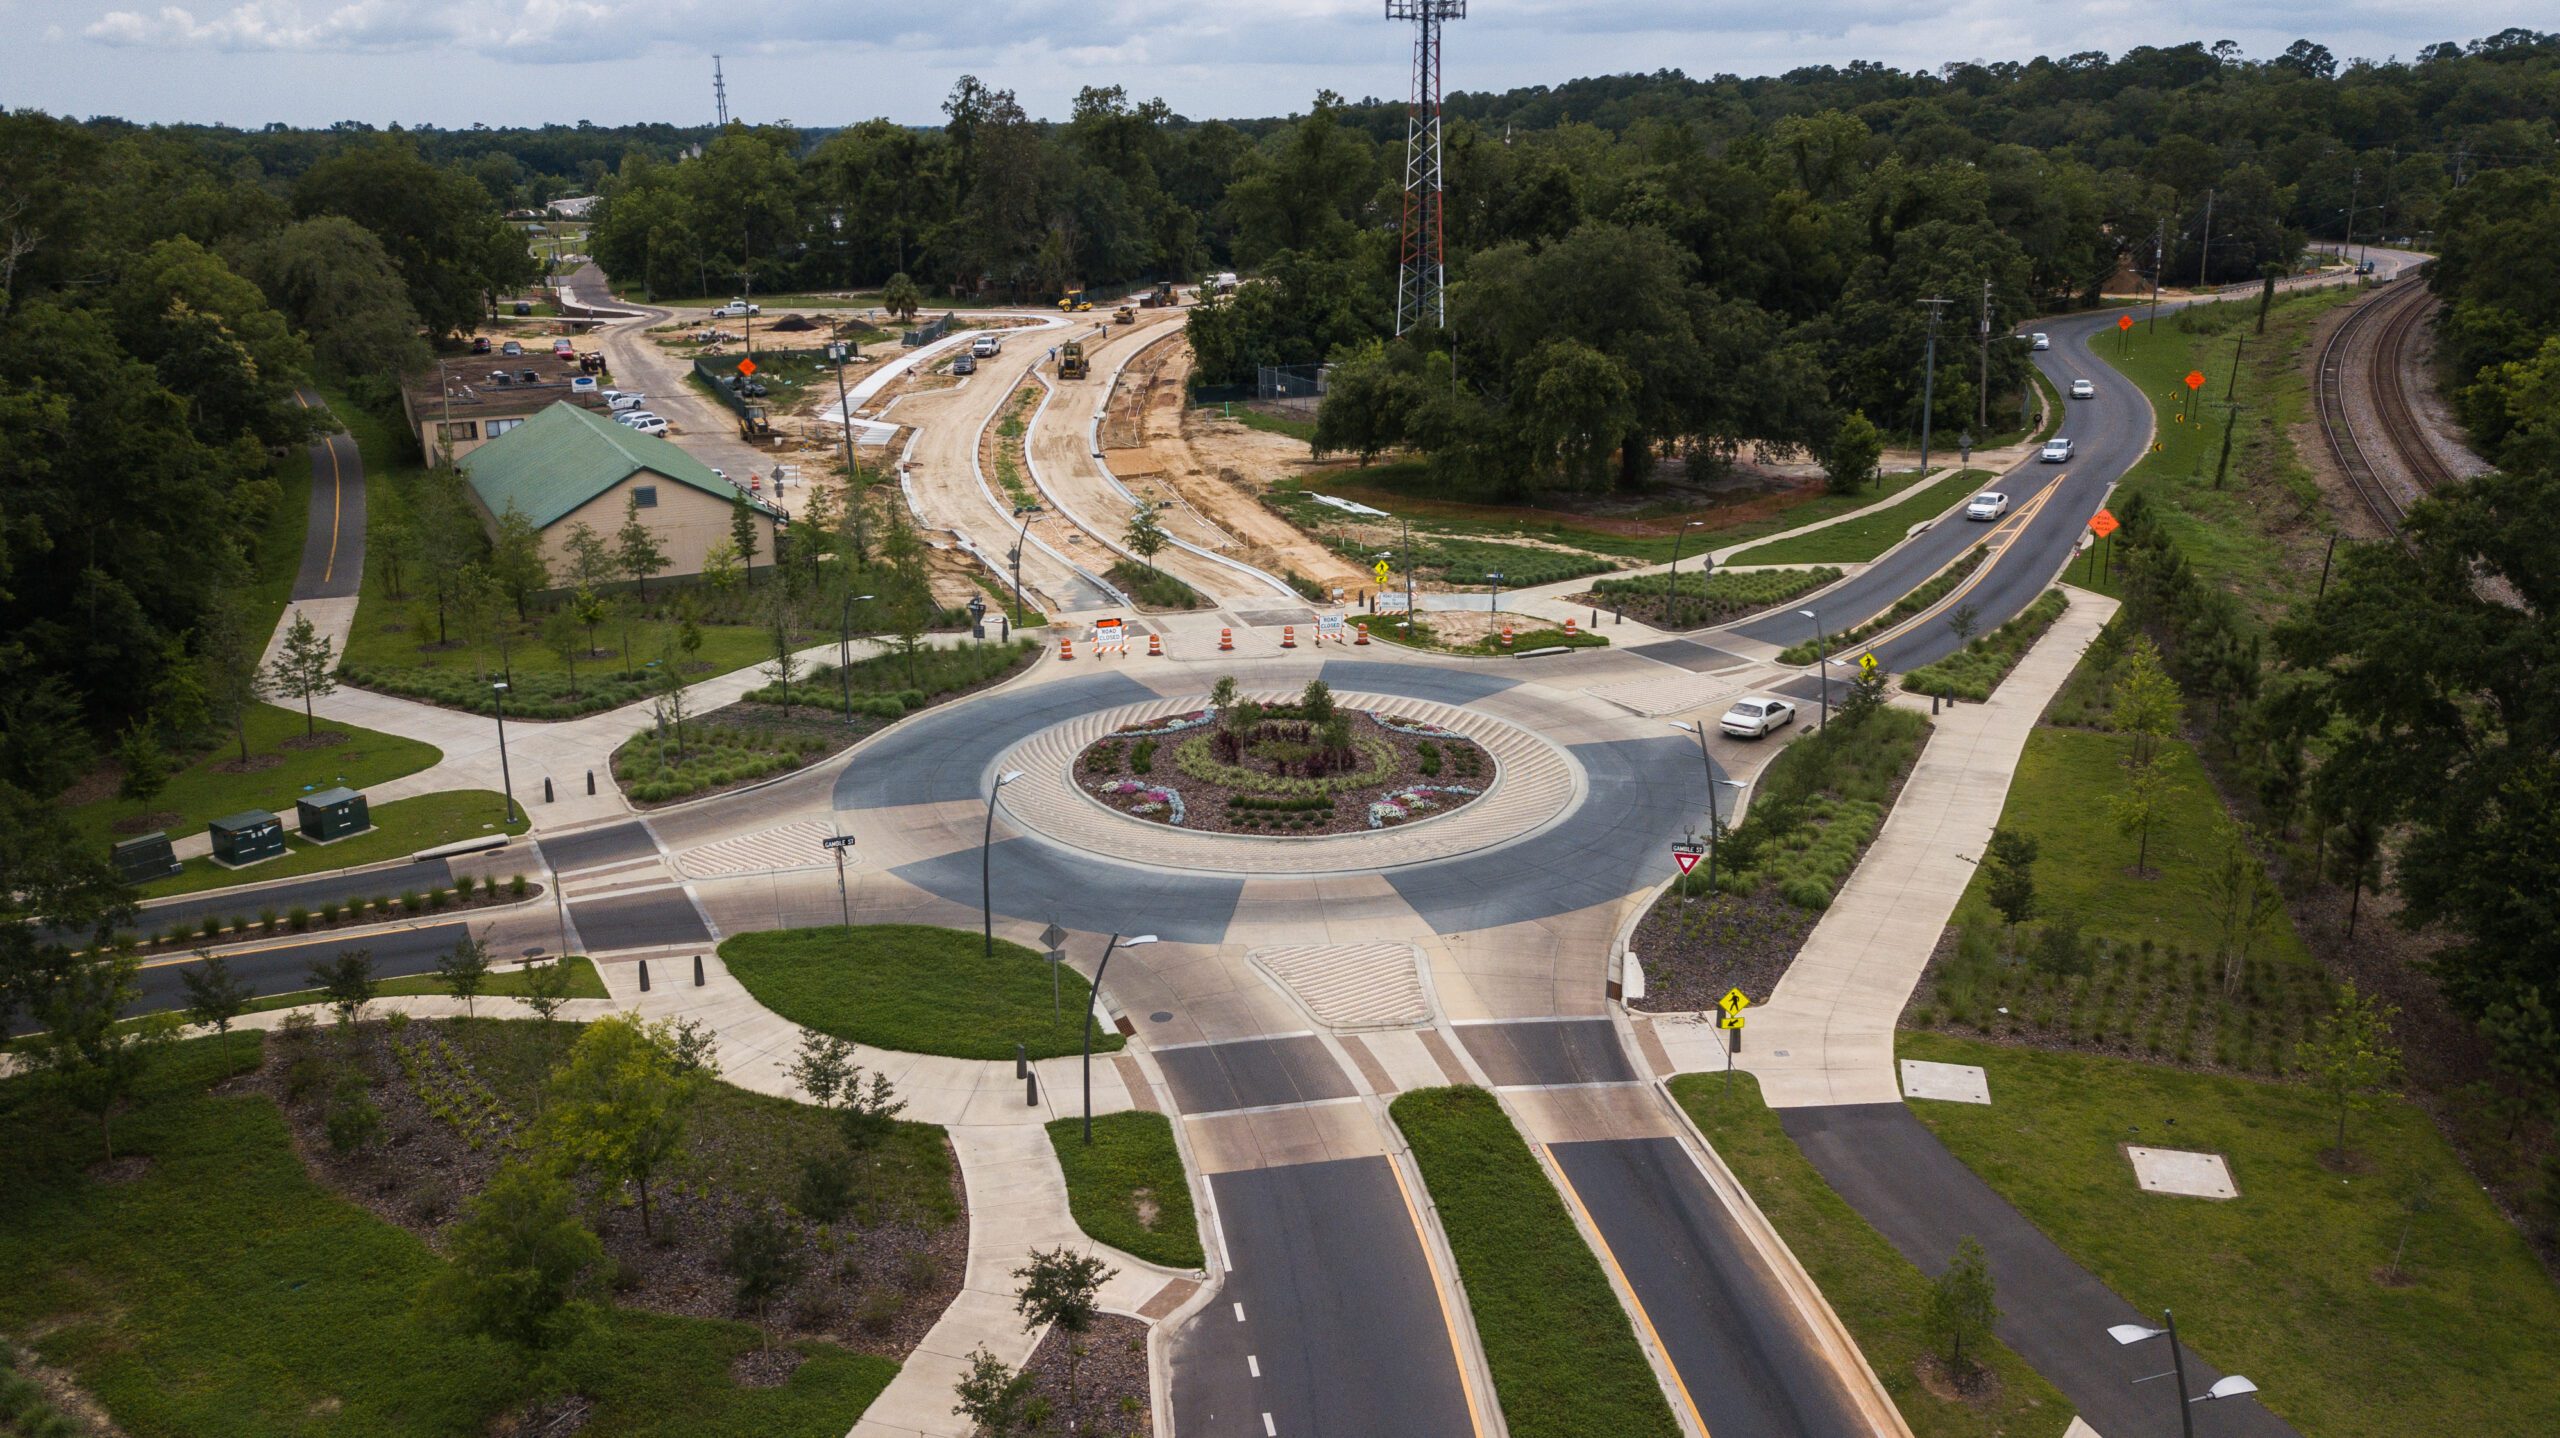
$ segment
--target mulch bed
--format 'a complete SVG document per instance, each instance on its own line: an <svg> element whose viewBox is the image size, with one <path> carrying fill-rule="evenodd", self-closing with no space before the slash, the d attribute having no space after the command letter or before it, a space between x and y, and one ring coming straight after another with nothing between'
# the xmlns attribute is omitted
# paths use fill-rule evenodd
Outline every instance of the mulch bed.
<svg viewBox="0 0 2560 1438"><path fill-rule="evenodd" d="M1235 807L1230 799L1286 800L1273 761L1254 756L1251 741L1243 751L1242 766L1273 776L1271 789L1239 787L1197 778L1182 771L1175 751L1185 743L1209 735L1206 725L1148 735L1171 721L1162 719L1130 726L1089 745L1076 761L1076 782L1105 805L1136 818L1197 832L1313 837L1370 831L1370 804L1418 787L1431 790L1424 804L1408 805L1410 818L1382 823L1387 828L1450 812L1473 801L1492 784L1496 768L1490 756L1470 740L1437 730L1430 734L1409 734L1379 723L1371 713L1344 708L1355 741L1383 745L1395 758L1386 779L1333 793L1330 810L1283 811ZM1424 775L1420 747L1429 741L1441 752L1440 773ZM1152 760L1144 771L1135 770L1137 748L1153 738ZM1304 722L1282 714L1265 723L1291 726ZM1387 717L1412 726L1422 722L1389 713ZM1179 809L1166 797L1179 795Z"/></svg>
<svg viewBox="0 0 2560 1438"><path fill-rule="evenodd" d="M417 1020L395 1034L389 1022L363 1022L345 1033L324 1029L303 1040L317 1053L335 1053L365 1073L383 1120L377 1139L351 1155L333 1150L324 1131L326 1083L296 1099L290 1077L297 1041L272 1040L263 1069L252 1079L284 1110L305 1166L332 1191L433 1244L511 1152L502 1140L472 1145L456 1127L435 1116L394 1057L393 1041L416 1044L441 1025ZM965 1216L936 1230L896 1219L871 1224L797 1225L807 1260L805 1276L770 1310L767 1320L777 1347L799 1338L821 1339L902 1361L956 1297L965 1269L969 1225ZM652 1236L643 1235L636 1210L607 1201L588 1186L588 1218L614 1263L613 1301L647 1311L703 1318L735 1319L734 1283L718 1266L730 1227L757 1205L698 1179L679 1190L679 1171L651 1185ZM717 1168L721 1135L696 1126L695 1154ZM951 1173L955 1198L964 1199L956 1162Z"/></svg>
<svg viewBox="0 0 2560 1438"><path fill-rule="evenodd" d="M1640 960L1646 992L1629 1007L1652 1013L1693 1012L1712 1008L1728 989L1738 987L1757 1001L1765 1000L1822 915L1786 902L1769 885L1746 897L1724 894L1691 898L1684 908L1677 892L1666 893L1640 923L1630 944Z"/></svg>
<svg viewBox="0 0 2560 1438"><path fill-rule="evenodd" d="M363 916L332 920L313 907L304 926L296 927L289 921L289 910L281 911L275 924L263 925L261 916L270 905L249 894L239 896L241 924L226 924L226 933L234 940L245 937L255 928L271 935L326 932L334 929L364 927L423 917L438 917L480 909L526 903L545 895L545 885L529 881L523 895L513 895L505 881L476 884L469 898L459 897L452 888L436 890L445 896L441 905L409 910L405 904L369 908ZM188 933L172 941L163 931L146 932L140 937L147 948L185 947L205 942L199 926L191 926ZM413 883L392 883L402 873L385 869L376 874L384 886L376 896L396 901L405 893L417 892L423 901L428 891ZM264 878L256 867L239 871L242 885L259 883ZM146 923L152 915L146 910L141 916Z"/></svg>
<svg viewBox="0 0 2560 1438"><path fill-rule="evenodd" d="M1150 1371L1147 1349L1148 1325L1130 1317L1108 1314L1099 1316L1081 1339L1087 1351L1077 1370L1076 1401L1071 1408L1066 1401L1069 1335L1055 1328L1044 1337L1024 1370L1034 1375L1033 1397L1049 1404L1050 1416L1044 1432L1071 1432L1096 1438L1141 1438L1152 1433Z"/></svg>

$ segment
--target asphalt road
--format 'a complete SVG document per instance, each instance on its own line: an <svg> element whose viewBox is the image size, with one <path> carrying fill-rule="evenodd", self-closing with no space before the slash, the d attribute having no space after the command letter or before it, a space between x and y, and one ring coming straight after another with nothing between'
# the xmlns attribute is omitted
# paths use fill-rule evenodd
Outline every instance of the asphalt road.
<svg viewBox="0 0 2560 1438"><path fill-rule="evenodd" d="M223 955L234 976L261 996L313 988L307 972L312 965L327 962L342 950L362 948L371 954L377 978L386 979L433 973L438 958L451 951L468 926L461 921L354 936L313 939L248 950L232 950ZM194 959L178 959L149 964L141 971L140 996L127 1013L144 1013L181 1008L187 1003L181 973Z"/></svg>
<svg viewBox="0 0 2560 1438"><path fill-rule="evenodd" d="M235 888L156 901L142 908L134 928L144 934L157 933L175 924L196 925L206 918L256 917L269 908L283 914L298 906L312 909L353 899L398 895L406 890L450 887L454 878L448 860L407 862L245 888Z"/></svg>
<svg viewBox="0 0 2560 1438"><path fill-rule="evenodd" d="M633 820L541 837L537 842L544 864L556 873L567 873L655 857L659 846L643 821Z"/></svg>
<svg viewBox="0 0 2560 1438"><path fill-rule="evenodd" d="M678 886L568 902L568 915L582 946L591 952L683 945L709 946L712 936L690 895Z"/></svg>
<svg viewBox="0 0 2560 1438"><path fill-rule="evenodd" d="M310 494L305 545L290 598L303 599L352 597L358 594L364 566L366 521L365 474L355 440L345 432L336 430L311 446L313 482ZM297 390L298 401L315 409L322 403L317 393Z"/></svg>
<svg viewBox="0 0 2560 1438"><path fill-rule="evenodd" d="M1196 1114L1341 1099L1357 1092L1318 1037L1301 1034L1275 1038L1161 1048L1154 1051L1180 1113Z"/></svg>
<svg viewBox="0 0 2560 1438"><path fill-rule="evenodd" d="M1460 1025L1455 1032L1495 1086L1613 1084L1638 1081L1611 1023L1604 1018Z"/></svg>
<svg viewBox="0 0 2560 1438"><path fill-rule="evenodd" d="M1902 1103L1781 1109L1781 1124L1833 1189L1915 1265L1930 1275L1942 1272L1963 1237L1974 1237L1985 1249L2001 1313L1998 1336L2055 1386L2105 1438L2180 1438L2179 1420L2164 1381L2134 1384L2169 1368L2168 1355L2159 1341L2120 1347L2105 1334L2111 1324L2139 1322L2157 1326L2160 1315L2140 1313L2073 1260L1951 1153ZM2252 1399L2193 1404L2196 1438L2294 1438L2294 1430ZM2189 1349L2185 1357L2190 1393L2203 1393L2222 1373ZM2194 1314L2182 1336L2193 1342L2200 1326ZM2199 1254L2199 1263L2224 1260Z"/></svg>
<svg viewBox="0 0 2560 1438"><path fill-rule="evenodd" d="M1452 1344L1414 1224L1392 1170L1384 1158L1360 1158L1219 1174L1209 1178L1233 1262L1218 1298L1187 1321L1170 1340L1175 1427L1187 1438L1465 1438L1474 1431Z"/></svg>
<svg viewBox="0 0 2560 1438"><path fill-rule="evenodd" d="M1709 1433L1716 1438L1813 1438L1859 1433L1865 1428L1836 1376L1794 1318L1790 1299L1748 1248L1687 1152L1672 1138L1560 1143L1550 1151L1632 1286L1664 1350Z"/></svg>

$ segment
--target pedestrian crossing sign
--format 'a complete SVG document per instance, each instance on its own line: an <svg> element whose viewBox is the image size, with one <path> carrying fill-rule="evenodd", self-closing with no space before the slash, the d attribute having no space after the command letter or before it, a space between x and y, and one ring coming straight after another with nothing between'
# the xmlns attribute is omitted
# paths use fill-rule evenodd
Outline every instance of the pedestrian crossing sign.
<svg viewBox="0 0 2560 1438"><path fill-rule="evenodd" d="M1718 1007L1730 1018L1737 1019L1749 1005L1751 1001L1747 995L1737 987L1729 990L1718 1003ZM1729 1022L1728 1027L1740 1026Z"/></svg>

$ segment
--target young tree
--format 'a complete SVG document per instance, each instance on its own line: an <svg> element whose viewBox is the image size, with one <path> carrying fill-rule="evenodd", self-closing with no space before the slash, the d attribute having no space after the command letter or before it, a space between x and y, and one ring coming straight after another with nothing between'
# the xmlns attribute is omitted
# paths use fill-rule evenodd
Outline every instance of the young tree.
<svg viewBox="0 0 2560 1438"><path fill-rule="evenodd" d="M2298 1065L2332 1107L2337 1119L2336 1161L2343 1166L2347 1159L2347 1125L2351 1112L2369 1106L2372 1094L2393 1080L2400 1068L2400 1049L2390 1041L2390 1026L2398 1011L2396 1007L2359 991L2351 980L2342 983L2330 1014L2322 1018L2298 1051Z"/></svg>
<svg viewBox="0 0 2560 1438"><path fill-rule="evenodd" d="M476 996L485 986L492 969L492 957L486 941L465 931L452 949L437 958L437 973L450 995L465 1000L467 1016L476 1016Z"/></svg>
<svg viewBox="0 0 2560 1438"><path fill-rule="evenodd" d="M692 712L685 682L670 664L662 664L658 681L659 691L652 700L653 721L658 731L662 760L669 735L673 738L676 762L681 763L685 756L686 731L684 725Z"/></svg>
<svg viewBox="0 0 2560 1438"><path fill-rule="evenodd" d="M735 1303L740 1312L752 1314L761 1331L765 1325L772 1302L798 1281L806 1267L806 1254L791 1229L761 1207L730 1226L720 1261L722 1270L736 1282ZM763 1333L765 1345L770 1346L770 1331Z"/></svg>
<svg viewBox="0 0 2560 1438"><path fill-rule="evenodd" d="M2250 825L2225 823L2220 827L2212 857L2204 877L2204 888L2226 995L2239 993L2253 951L2281 912L2281 898L2255 853Z"/></svg>
<svg viewBox="0 0 2560 1438"><path fill-rule="evenodd" d="M647 579L670 568L671 561L643 517L637 494L627 496L623 523L617 534L615 556L618 572L636 582L641 603L647 604Z"/></svg>
<svg viewBox="0 0 2560 1438"><path fill-rule="evenodd" d="M568 555L568 581L580 590L592 589L612 582L622 574L622 563L612 544L581 520L570 527L566 540Z"/></svg>
<svg viewBox="0 0 2560 1438"><path fill-rule="evenodd" d="M2122 668L2114 686L2109 718L2110 727L2128 737L2127 764L2138 769L2153 764L2163 743L2175 733L2182 720L2183 702L2175 682L2166 672L2160 653L2148 636L2137 635L2126 647Z"/></svg>
<svg viewBox="0 0 2560 1438"><path fill-rule="evenodd" d="M224 603L211 610L199 638L202 687L210 720L233 732L243 766L250 758L245 723L251 711L264 699L270 687L260 644L250 631L239 606Z"/></svg>
<svg viewBox="0 0 2560 1438"><path fill-rule="evenodd" d="M706 551L699 576L704 585L715 593L724 594L736 588L744 579L737 548L728 540L724 539L715 543Z"/></svg>
<svg viewBox="0 0 2560 1438"><path fill-rule="evenodd" d="M509 585L494 572L483 576L477 607L483 619L484 631L498 649L501 677L512 683L512 647L515 637L508 623Z"/></svg>
<svg viewBox="0 0 2560 1438"><path fill-rule="evenodd" d="M308 617L297 607L270 672L276 692L306 704L306 736L316 734L315 699L336 692L334 640L320 634Z"/></svg>
<svg viewBox="0 0 2560 1438"><path fill-rule="evenodd" d="M1886 673L1880 664L1873 668L1862 668L1847 687L1835 711L1835 722L1845 729L1855 730L1883 710L1888 702Z"/></svg>
<svg viewBox="0 0 2560 1438"><path fill-rule="evenodd" d="M104 1157L113 1160L111 1118L136 1092L158 1054L174 1037L181 1022L172 1014L155 1014L127 1028L123 1012L140 997L138 957L121 950L98 959L75 959L49 983L32 1008L42 1031L22 1041L24 1057L32 1070L42 1074L75 1107L98 1119Z"/></svg>
<svg viewBox="0 0 2560 1438"><path fill-rule="evenodd" d="M1155 558L1170 542L1170 536L1160 524L1157 505L1141 503L1137 508L1124 534L1124 541L1128 548L1139 557L1151 572L1156 571Z"/></svg>
<svg viewBox="0 0 2560 1438"><path fill-rule="evenodd" d="M717 1034L705 1021L690 1017L661 1022L653 1028L667 1048L676 1071L680 1076L699 1075L707 1079L719 1077L721 1070L717 1050Z"/></svg>
<svg viewBox="0 0 2560 1438"><path fill-rule="evenodd" d="M1946 624L1955 637L1960 647L1967 645L1979 630L1980 618L1978 609L1972 603L1963 603L1955 607L1946 617Z"/></svg>
<svg viewBox="0 0 2560 1438"><path fill-rule="evenodd" d="M2352 940L2360 916L2361 894L2368 888L2377 888L2383 880L2383 827L2363 800L2350 800L2341 817L2326 833L2327 867L2332 881L2349 885L2351 896L2346 937Z"/></svg>
<svg viewBox="0 0 2560 1438"><path fill-rule="evenodd" d="M545 646L565 665L571 697L579 695L575 663L581 651L589 646L592 636L581 636L575 613L566 606L548 612L540 627L540 633Z"/></svg>
<svg viewBox="0 0 2560 1438"><path fill-rule="evenodd" d="M2406 1246L2417 1220L2436 1208L2438 1175L2432 1170L2421 1170L2405 1176L2397 1187L2394 1196L2403 1220L2392 1258L2385 1270L2389 1281L2402 1282L2408 1278L2404 1266Z"/></svg>
<svg viewBox="0 0 2560 1438"><path fill-rule="evenodd" d="M217 1035L227 1035L230 1026L245 1010L254 993L250 985L233 974L225 958L198 950L195 961L180 970L180 978L188 1000L185 1011L191 1023L213 1029Z"/></svg>
<svg viewBox="0 0 2560 1438"><path fill-rule="evenodd" d="M117 756L121 771L118 784L118 797L136 801L138 813L147 812L151 800L165 790L171 776L169 757L148 719L128 727L118 745Z"/></svg>
<svg viewBox="0 0 2560 1438"><path fill-rule="evenodd" d="M2137 861L2131 872L2135 878L2150 877L2147 862L2148 840L2167 803L2169 784L2156 765L2147 764L2132 769L2122 789L2108 799L2111 816L2120 833L2138 838Z"/></svg>
<svg viewBox="0 0 2560 1438"><path fill-rule="evenodd" d="M2490 1005L2480 1021L2480 1030L2492 1046L2491 1065L2517 1088L2516 1100L2503 1105L2508 1121L2505 1139L2512 1144L2523 1119L2536 1109L2548 1109L2560 1094L2560 1024L2539 988L2524 988L2513 997Z"/></svg>
<svg viewBox="0 0 2560 1438"><path fill-rule="evenodd" d="M1321 679L1309 680L1301 694L1299 707L1305 719L1312 724L1320 725L1334 718L1338 707L1329 685Z"/></svg>
<svg viewBox="0 0 2560 1438"><path fill-rule="evenodd" d="M550 588L553 582L544 552L541 535L529 518L511 501L498 520L498 531L492 547L489 569L521 623L528 620L531 597Z"/></svg>
<svg viewBox="0 0 2560 1438"><path fill-rule="evenodd" d="M805 1034L800 1052L788 1071L816 1106L836 1112L848 1147L858 1152L875 1147L893 1132L895 1116L905 1108L885 1074L870 1072L866 1081L865 1070L853 1061L856 1045L835 1036L812 1032Z"/></svg>
<svg viewBox="0 0 2560 1438"><path fill-rule="evenodd" d="M571 972L563 959L556 958L542 963L529 965L524 969L525 981L524 1003L545 1023L554 1021L570 996Z"/></svg>
<svg viewBox="0 0 2560 1438"><path fill-rule="evenodd" d="M954 1413L968 1418L985 1438L1012 1438L1024 1431L1025 1407L1034 1387L1034 1375L1013 1369L981 1345L970 1354L968 1371L957 1381Z"/></svg>
<svg viewBox="0 0 2560 1438"><path fill-rule="evenodd" d="M601 1294L607 1259L600 1239L575 1216L575 1193L563 1179L535 1163L516 1159L501 1166L483 1192L472 1199L445 1237L447 1259L420 1292L421 1307L450 1326L507 1344L532 1367L581 1333L593 1317L593 1300Z"/></svg>
<svg viewBox="0 0 2560 1438"><path fill-rule="evenodd" d="M758 512L743 489L733 489L730 522L730 541L748 583L752 585L752 570L759 547L757 524Z"/></svg>
<svg viewBox="0 0 2560 1438"><path fill-rule="evenodd" d="M1828 486L1833 493L1853 494L1876 477L1883 449L1882 436L1862 412L1854 411L1838 423L1824 451L1823 466Z"/></svg>
<svg viewBox="0 0 2560 1438"><path fill-rule="evenodd" d="M1995 828L1985 849L1983 865L1986 874L1987 899L2002 918L2013 944L2017 926L2035 917L2039 903L2032 870L2038 856L2038 846L2031 836L2013 829Z"/></svg>
<svg viewBox="0 0 2560 1438"><path fill-rule="evenodd" d="M900 323L912 322L922 305L922 292L916 282L903 270L891 275L884 284L881 294L882 306Z"/></svg>
<svg viewBox="0 0 2560 1438"><path fill-rule="evenodd" d="M578 1038L564 1064L551 1076L548 1105L540 1122L546 1143L570 1165L596 1173L611 1185L629 1184L636 1193L644 1234L651 1233L650 1182L682 1145L689 1108L699 1091L699 1079L678 1072L669 1048L659 1035L633 1018L618 1015L596 1020Z"/></svg>
<svg viewBox="0 0 2560 1438"><path fill-rule="evenodd" d="M891 505L881 551L889 572L880 583L879 602L875 608L905 662L911 683L915 682L917 658L935 611L924 557L925 547L908 521L902 505Z"/></svg>
<svg viewBox="0 0 2560 1438"><path fill-rule="evenodd" d="M339 951L327 964L312 963L306 973L312 987L322 992L341 1026L351 1025L362 1017L362 1011L377 995L379 986L369 949L356 948Z"/></svg>
<svg viewBox="0 0 2560 1438"><path fill-rule="evenodd" d="M1099 1313L1098 1289L1116 1273L1099 1259L1062 1247L1049 1251L1033 1250L1027 1265L1011 1272L1018 1281L1017 1312L1024 1318L1026 1331L1048 1325L1065 1332L1069 1338L1067 1406L1074 1407L1079 1365L1085 1351L1082 1339Z"/></svg>
<svg viewBox="0 0 2560 1438"><path fill-rule="evenodd" d="M1978 1347L1988 1338L2000 1314L1995 1304L1994 1284L1983 1248L1972 1236L1963 1239L1945 1271L1933 1281L1925 1318L1932 1340L1946 1345L1948 1368L1961 1374L1973 1365L1964 1353L1968 1344Z"/></svg>
<svg viewBox="0 0 2560 1438"><path fill-rule="evenodd" d="M774 595L772 640L774 648L774 660L763 670L781 689L781 706L786 716L792 711L791 689L802 668L793 648L791 629L792 612L785 590Z"/></svg>
<svg viewBox="0 0 2560 1438"><path fill-rule="evenodd" d="M1223 676L1214 684L1209 696L1214 726L1220 728L1226 727L1229 714L1237 702L1238 688L1232 676Z"/></svg>

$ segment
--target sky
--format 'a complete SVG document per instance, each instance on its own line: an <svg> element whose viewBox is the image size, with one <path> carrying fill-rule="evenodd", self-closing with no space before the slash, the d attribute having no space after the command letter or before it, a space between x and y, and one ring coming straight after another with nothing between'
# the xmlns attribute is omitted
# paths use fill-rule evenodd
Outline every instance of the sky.
<svg viewBox="0 0 2560 1438"><path fill-rule="evenodd" d="M1321 88L1358 98L1407 92L1411 25L1385 22L1381 0L1292 0L1226 7L1162 0L953 0L893 6L854 0L196 0L0 0L0 106L155 122L505 126L558 122L707 124L713 116L712 55L722 55L733 117L825 127L875 117L930 124L958 75L1014 90L1035 117L1063 118L1079 86L1118 84L1197 119L1300 113ZM1870 60L1903 69L2227 38L2261 59L2306 34L2341 57L2407 58L2435 40L2468 40L2516 24L2548 26L2550 11L2510 0L2336 0L2323 8L2249 0L1918 0L1894 5L1826 0L1480 0L1448 28L1444 80L1447 89L1497 90L1593 75L1676 68L1695 76L1772 74L1809 64Z"/></svg>

